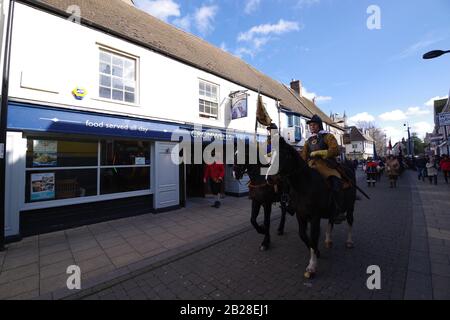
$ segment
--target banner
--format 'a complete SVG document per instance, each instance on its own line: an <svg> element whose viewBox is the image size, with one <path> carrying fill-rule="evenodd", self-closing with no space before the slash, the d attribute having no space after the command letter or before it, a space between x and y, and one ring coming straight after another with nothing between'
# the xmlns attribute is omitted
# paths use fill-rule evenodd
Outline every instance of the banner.
<svg viewBox="0 0 450 320"><path fill-rule="evenodd" d="M268 114L266 110L262 101L262 96L260 95L258 95L257 105L257 109L256 118L259 123L263 125L268 126L272 123L272 120Z"/></svg>

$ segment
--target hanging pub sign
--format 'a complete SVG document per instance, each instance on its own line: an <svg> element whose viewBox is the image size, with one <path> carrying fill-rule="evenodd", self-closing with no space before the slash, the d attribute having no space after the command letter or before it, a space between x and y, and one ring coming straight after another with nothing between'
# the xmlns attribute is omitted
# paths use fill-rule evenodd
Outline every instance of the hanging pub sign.
<svg viewBox="0 0 450 320"><path fill-rule="evenodd" d="M246 93L242 93L240 94L234 95L232 98L231 108L232 120L238 119L240 118L247 117L248 113L247 95Z"/></svg>

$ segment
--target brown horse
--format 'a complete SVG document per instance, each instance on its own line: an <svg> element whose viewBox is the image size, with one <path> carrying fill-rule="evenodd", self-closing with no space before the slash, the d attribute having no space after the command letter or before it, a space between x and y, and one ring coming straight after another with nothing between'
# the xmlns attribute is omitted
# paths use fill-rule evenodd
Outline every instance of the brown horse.
<svg viewBox="0 0 450 320"><path fill-rule="evenodd" d="M330 234L326 237L331 237L331 232L333 224L333 220L336 215L336 210L332 196L332 192L325 180L318 171L309 167L299 154L293 147L286 143L284 139L280 137L278 157L279 167L279 174L288 184L291 206L295 207L295 211L299 226L299 235L302 240L310 251L310 260L305 273L306 278L313 277L317 270L317 260L320 256L318 245L320 234L320 225L321 219L328 219L331 227L329 229ZM351 176L353 171L352 181L354 185L345 190L343 211L346 212L347 220L350 226L349 238L351 242L351 227L353 223L353 218L354 206L356 198L356 183L354 175L354 171L344 165L345 170ZM310 223L310 235L307 234L307 227Z"/></svg>
<svg viewBox="0 0 450 320"><path fill-rule="evenodd" d="M286 209L286 204L285 197L283 197L283 188L281 182L274 179L267 180L265 175L261 175L261 170L264 166L260 163L250 165L247 154L246 159L244 164L237 164L236 158L233 168L233 174L236 180L241 180L245 173L247 174L250 180L249 187L249 196L252 201L251 223L259 234L264 234L264 239L259 249L262 251L269 249L271 240L270 235L270 224L271 220L272 204L279 201L281 205L281 218L278 230L278 235L283 235L287 210ZM261 226L256 221L262 206L264 210L264 222Z"/></svg>

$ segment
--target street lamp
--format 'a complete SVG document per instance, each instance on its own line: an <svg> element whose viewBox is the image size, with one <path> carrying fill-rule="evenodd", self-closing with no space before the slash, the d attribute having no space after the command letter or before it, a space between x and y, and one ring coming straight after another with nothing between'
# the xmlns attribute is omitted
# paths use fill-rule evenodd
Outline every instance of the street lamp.
<svg viewBox="0 0 450 320"><path fill-rule="evenodd" d="M442 55L447 54L445 53L450 53L450 50L445 51L441 50L432 50L434 51L427 52L427 53L423 55L423 59L431 59L439 57Z"/></svg>

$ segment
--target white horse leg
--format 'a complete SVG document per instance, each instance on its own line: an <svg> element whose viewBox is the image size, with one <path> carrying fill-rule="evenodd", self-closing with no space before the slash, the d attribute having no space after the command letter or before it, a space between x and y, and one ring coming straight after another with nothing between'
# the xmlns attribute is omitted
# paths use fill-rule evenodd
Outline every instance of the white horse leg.
<svg viewBox="0 0 450 320"><path fill-rule="evenodd" d="M306 279L307 278L308 279L314 276L317 270L317 256L312 248L311 250L310 248L310 252L311 254L309 264L304 275Z"/></svg>
<svg viewBox="0 0 450 320"><path fill-rule="evenodd" d="M346 247L349 249L353 248L354 246L354 244L352 238L352 226L349 226L347 239L346 243Z"/></svg>

